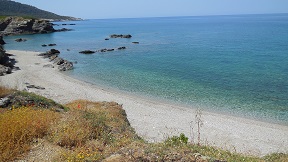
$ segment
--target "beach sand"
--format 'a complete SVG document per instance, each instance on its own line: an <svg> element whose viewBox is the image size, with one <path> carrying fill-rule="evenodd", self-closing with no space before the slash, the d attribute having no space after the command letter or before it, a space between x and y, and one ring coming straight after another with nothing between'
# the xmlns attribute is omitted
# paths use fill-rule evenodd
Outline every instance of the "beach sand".
<svg viewBox="0 0 288 162"><path fill-rule="evenodd" d="M149 142L156 142L161 141L169 136L176 135L183 133L191 140L192 138L197 143L197 127L195 124L195 109L187 107L183 107L154 100L150 100L102 87L77 80L65 75L57 70L57 67L53 68L46 68L42 65L53 64L46 59L37 56L38 52L24 51L16 51L12 50L6 52L15 55L14 58L19 62L15 65L22 69L5 76L0 76L0 85L21 90L25 89L27 83L46 88L44 90L34 89L27 90L54 100L59 103L64 104L77 99L83 99L93 101L114 101L122 104L126 112L131 125L139 135ZM210 145L242 153L260 156L276 152L288 153L288 126L274 124L262 122L226 115L202 111L202 117L203 125L201 128L201 143Z"/></svg>

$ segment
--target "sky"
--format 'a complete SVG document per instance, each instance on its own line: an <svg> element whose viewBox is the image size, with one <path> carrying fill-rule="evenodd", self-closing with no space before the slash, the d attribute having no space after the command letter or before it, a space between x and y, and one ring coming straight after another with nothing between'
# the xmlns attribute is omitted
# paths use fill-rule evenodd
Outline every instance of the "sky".
<svg viewBox="0 0 288 162"><path fill-rule="evenodd" d="M71 16L79 18L88 19L122 18L154 17L186 16L195 16L218 15L252 14L281 13L288 13L288 0L48 0L14 0L14 1L34 6L41 9L65 16Z"/></svg>

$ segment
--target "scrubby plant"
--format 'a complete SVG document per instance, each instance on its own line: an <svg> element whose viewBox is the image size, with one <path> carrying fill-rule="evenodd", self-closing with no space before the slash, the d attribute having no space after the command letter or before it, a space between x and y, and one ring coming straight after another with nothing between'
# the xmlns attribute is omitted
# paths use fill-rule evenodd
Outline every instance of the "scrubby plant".
<svg viewBox="0 0 288 162"><path fill-rule="evenodd" d="M34 138L40 138L46 135L48 130L52 122L59 118L58 114L52 111L48 110L36 110L31 107L21 107L21 108L10 110L12 111L6 111L0 114L0 159L4 161L12 160L14 158L30 149L30 144Z"/></svg>

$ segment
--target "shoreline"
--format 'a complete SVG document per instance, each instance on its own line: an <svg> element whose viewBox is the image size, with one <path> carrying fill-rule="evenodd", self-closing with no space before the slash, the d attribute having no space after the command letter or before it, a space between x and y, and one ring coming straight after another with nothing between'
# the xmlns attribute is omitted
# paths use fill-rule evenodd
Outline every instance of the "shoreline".
<svg viewBox="0 0 288 162"><path fill-rule="evenodd" d="M131 92L123 90L118 89L113 87L109 87L108 85L104 85L95 83L88 82L90 81L81 80L81 78L74 77L61 73L62 74L76 80L84 83L88 86L94 87L100 89L120 95L120 94L126 96L133 96L133 98L142 98L140 99L147 102L156 103L161 103L161 104L178 108L187 109L194 111L198 110L199 109L203 112L210 113L216 115L220 115L229 116L246 120L256 121L257 122L266 123L284 126L284 127L288 127L288 126L287 122L278 120L266 119L249 116L245 116L244 114L240 114L229 112L214 110L210 108L207 108L207 106L192 105L188 103L182 103L181 101L177 101L166 99L167 98L156 97L135 92Z"/></svg>
<svg viewBox="0 0 288 162"><path fill-rule="evenodd" d="M123 108L127 114L127 118L138 135L150 142L157 142L161 141L169 136L178 135L183 132L191 141L191 127L194 131L194 140L196 143L196 125L190 125L191 121L195 120L195 109L184 107L163 102L159 102L138 96L133 96L126 93L122 93L118 91L113 91L113 88L109 89L96 85L75 79L59 72L57 68L44 68L42 65L53 64L47 60L39 56L35 56L40 52L22 51L10 50L6 52L13 54L17 62L15 66L19 66L21 70L15 71L11 74L0 77L0 83L5 86L22 90L25 88L25 83L29 83L38 86L44 87L46 90L29 89L29 91L54 100L62 104L70 102L77 99L83 99L93 101L114 101L123 104ZM202 115L203 127L201 127L201 143L226 149L236 152L261 156L271 153L277 152L288 153L288 127L282 125L258 121L222 114L217 114L213 112L202 111Z"/></svg>

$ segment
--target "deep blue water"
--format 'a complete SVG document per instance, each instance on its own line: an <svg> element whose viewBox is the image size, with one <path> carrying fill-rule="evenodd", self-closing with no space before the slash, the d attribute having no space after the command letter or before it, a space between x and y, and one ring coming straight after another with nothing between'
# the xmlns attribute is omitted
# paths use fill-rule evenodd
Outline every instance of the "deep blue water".
<svg viewBox="0 0 288 162"><path fill-rule="evenodd" d="M123 19L109 19L77 21L75 26L56 26L56 28L66 27L74 29L74 31L39 35L25 35L21 37L29 40L23 43L17 43L13 40L21 36L10 36L4 38L7 43L5 49L11 49L41 51L49 50L48 46L44 48L40 44L56 43L55 48L61 51L62 57L72 61L77 61L75 69L65 74L91 83L103 85L128 92L137 95L167 100L177 103L186 104L192 107L200 107L206 110L229 114L288 125L288 14L275 14L271 15L253 15L189 17L151 18ZM88 49L95 50L106 48L115 48L126 45L126 50L88 55L78 54L79 51ZM106 41L104 39L113 34L132 34L132 39L123 39L119 38ZM141 44L131 44L136 40Z"/></svg>

